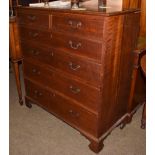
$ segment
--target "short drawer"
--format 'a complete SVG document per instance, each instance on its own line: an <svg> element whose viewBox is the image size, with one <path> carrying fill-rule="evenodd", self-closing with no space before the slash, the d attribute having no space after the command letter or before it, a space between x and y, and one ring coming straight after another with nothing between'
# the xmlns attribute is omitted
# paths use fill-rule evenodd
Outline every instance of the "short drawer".
<svg viewBox="0 0 155 155"><path fill-rule="evenodd" d="M68 51L68 52L83 56L95 59L96 60L101 60L102 48L102 44L101 42L97 42L90 40L88 40L73 36L74 35L65 35L62 33L58 33L52 32L51 37L51 42L53 47L58 49Z"/></svg>
<svg viewBox="0 0 155 155"><path fill-rule="evenodd" d="M32 29L25 27L21 27L19 28L20 32L20 39L27 42L28 41L32 41L37 43L38 44L43 44L41 43L45 44L48 44L50 41L50 33L47 31L35 29L32 28Z"/></svg>
<svg viewBox="0 0 155 155"><path fill-rule="evenodd" d="M103 36L103 25L104 21L103 18L96 16L79 15L75 14L53 14L52 17L52 27L53 31L60 31L66 33L70 33L72 35L81 35L79 36L89 38L101 40Z"/></svg>
<svg viewBox="0 0 155 155"><path fill-rule="evenodd" d="M45 47L39 48L31 44L23 44L22 49L23 54L25 58L31 58L50 65L55 68L65 72L89 82L96 86L100 85L101 81L101 72L102 72L101 68L101 64L88 60L89 59L80 58L69 53L61 51L51 48Z"/></svg>
<svg viewBox="0 0 155 155"><path fill-rule="evenodd" d="M19 13L17 17L17 21L19 25L25 25L30 27L34 27L38 29L39 28L48 29L49 27L49 15L47 14L42 14L32 13L34 12L30 13L31 12L27 13L23 14L25 13Z"/></svg>
<svg viewBox="0 0 155 155"><path fill-rule="evenodd" d="M74 104L69 100L59 95L54 92L47 90L46 90L42 87L31 82L27 80L25 80L26 94L26 95L34 100L41 106L47 110L47 111L52 113L59 117L68 123L72 126L80 130L83 130L91 134L96 135L97 131L97 116L79 106Z"/></svg>
<svg viewBox="0 0 155 155"><path fill-rule="evenodd" d="M24 62L24 76L28 78L39 83L41 83L47 87L51 88L58 91L63 94L69 97L74 100L78 101L81 105L92 110L95 114L99 109L99 107L101 100L101 94L100 90L94 87L87 85L69 77L67 77L61 74L51 70L44 68L46 67L41 66L25 61Z"/></svg>

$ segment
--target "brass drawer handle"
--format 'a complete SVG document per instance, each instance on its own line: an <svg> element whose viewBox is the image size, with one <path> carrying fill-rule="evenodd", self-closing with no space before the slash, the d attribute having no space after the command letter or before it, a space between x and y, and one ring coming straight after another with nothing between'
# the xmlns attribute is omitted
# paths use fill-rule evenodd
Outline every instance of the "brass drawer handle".
<svg viewBox="0 0 155 155"><path fill-rule="evenodd" d="M50 97L55 97L56 96L55 93L50 93Z"/></svg>
<svg viewBox="0 0 155 155"><path fill-rule="evenodd" d="M72 114L73 114L73 110L69 110L69 113Z"/></svg>
<svg viewBox="0 0 155 155"><path fill-rule="evenodd" d="M75 71L80 68L80 65L73 64L72 62L69 62L70 69Z"/></svg>
<svg viewBox="0 0 155 155"><path fill-rule="evenodd" d="M77 112L72 111L74 110L69 110L69 114L74 117L79 117L81 115Z"/></svg>
<svg viewBox="0 0 155 155"><path fill-rule="evenodd" d="M40 75L41 73L42 72L38 71L34 68L32 70L33 73Z"/></svg>
<svg viewBox="0 0 155 155"><path fill-rule="evenodd" d="M69 19L68 23L72 28L77 29L82 27L82 23L81 22L77 22L77 23L70 20Z"/></svg>
<svg viewBox="0 0 155 155"><path fill-rule="evenodd" d="M40 91L38 94L38 96L42 96L43 95Z"/></svg>
<svg viewBox="0 0 155 155"><path fill-rule="evenodd" d="M34 94L37 96L42 96L43 94L37 90L34 90Z"/></svg>
<svg viewBox="0 0 155 155"><path fill-rule="evenodd" d="M80 93L80 89L72 86L72 85L69 87L72 93L76 94Z"/></svg>
<svg viewBox="0 0 155 155"><path fill-rule="evenodd" d="M28 15L27 18L32 21L36 20L36 16L34 15Z"/></svg>
<svg viewBox="0 0 155 155"><path fill-rule="evenodd" d="M72 41L70 39L69 43L70 47L75 50L76 50L80 47L81 47L82 44L80 42L75 45L74 45Z"/></svg>
<svg viewBox="0 0 155 155"><path fill-rule="evenodd" d="M40 54L40 52L32 49L31 52L34 56L36 56Z"/></svg>
<svg viewBox="0 0 155 155"><path fill-rule="evenodd" d="M55 53L51 52L48 54L52 57L55 55L53 54Z"/></svg>
<svg viewBox="0 0 155 155"><path fill-rule="evenodd" d="M35 32L36 33L29 32L29 36L35 38L39 36L39 33Z"/></svg>
<svg viewBox="0 0 155 155"><path fill-rule="evenodd" d="M34 92L36 96L38 94L38 90L36 90Z"/></svg>
<svg viewBox="0 0 155 155"><path fill-rule="evenodd" d="M32 72L35 73L38 71L36 69L32 69Z"/></svg>

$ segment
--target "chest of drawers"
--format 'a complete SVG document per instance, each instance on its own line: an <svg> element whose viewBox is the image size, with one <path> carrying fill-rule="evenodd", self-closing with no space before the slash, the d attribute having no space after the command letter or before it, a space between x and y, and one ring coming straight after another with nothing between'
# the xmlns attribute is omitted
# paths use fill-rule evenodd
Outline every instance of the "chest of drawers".
<svg viewBox="0 0 155 155"><path fill-rule="evenodd" d="M17 10L18 28L19 26L21 47L24 59L23 66L26 95L25 96L26 105L31 107L30 103L34 103L40 106L78 130L91 141L89 148L95 152L99 152L103 146L103 141L112 130L121 123L130 122L132 115L128 109L128 102L130 95L130 84L132 79L133 57L132 51L136 44L139 26L139 12L135 10L122 12L114 14L107 14L102 12L93 14L93 12L78 12L63 10L41 9L25 7L19 7Z"/></svg>

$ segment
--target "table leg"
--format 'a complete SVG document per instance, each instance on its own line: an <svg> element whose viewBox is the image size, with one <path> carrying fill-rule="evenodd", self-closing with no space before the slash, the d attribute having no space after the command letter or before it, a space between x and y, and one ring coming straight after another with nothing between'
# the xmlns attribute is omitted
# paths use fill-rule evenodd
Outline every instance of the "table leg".
<svg viewBox="0 0 155 155"><path fill-rule="evenodd" d="M20 106L21 105L23 105L22 93L21 88L20 77L19 70L19 66L18 62L12 62L14 70L16 82L17 88L19 99Z"/></svg>

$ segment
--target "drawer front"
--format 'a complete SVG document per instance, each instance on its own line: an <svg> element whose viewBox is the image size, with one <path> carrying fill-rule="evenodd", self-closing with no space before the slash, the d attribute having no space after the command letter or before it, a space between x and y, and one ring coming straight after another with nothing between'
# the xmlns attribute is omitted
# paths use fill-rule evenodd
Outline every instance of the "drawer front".
<svg viewBox="0 0 155 155"><path fill-rule="evenodd" d="M103 36L103 18L98 17L94 16L95 17L91 16L82 15L60 14L56 14L52 15L52 27L53 31L59 31L76 35L81 35L81 37L86 37L90 38L91 37L93 39L97 39L101 40Z"/></svg>
<svg viewBox="0 0 155 155"><path fill-rule="evenodd" d="M79 102L79 103L87 108L91 109L92 111L96 112L99 110L99 106L101 101L101 92L97 89L93 87L86 85L78 81L76 81L70 78L53 71L46 68L38 65L34 65L33 63L29 63L24 61L24 72L25 76L34 81L36 81L39 83L41 83L53 89L58 91L71 98Z"/></svg>
<svg viewBox="0 0 155 155"><path fill-rule="evenodd" d="M96 135L97 129L97 118L96 116L77 105L74 104L65 98L59 95L58 95L54 92L45 90L44 88L37 85L27 80L25 80L26 93L28 97L29 97L36 101L39 105L43 106L46 110L54 114L70 124L71 125L76 128L81 129L91 134ZM42 95L39 95L40 94Z"/></svg>
<svg viewBox="0 0 155 155"><path fill-rule="evenodd" d="M100 77L101 69L101 64L95 63L86 59L82 59L78 57L72 56L72 55L65 52L59 51L57 50L44 47L45 48L38 48L34 46L29 44L28 46L24 45L23 46L22 50L25 58L30 58L38 60L46 64L48 64L62 71L64 71L70 74L71 74L91 83L96 86L99 86L101 82L101 75Z"/></svg>
<svg viewBox="0 0 155 155"><path fill-rule="evenodd" d="M24 41L33 41L37 43L38 45L42 43L47 44L50 42L50 33L47 31L43 31L35 29L31 29L26 27L20 27L20 39Z"/></svg>
<svg viewBox="0 0 155 155"><path fill-rule="evenodd" d="M18 24L20 25L24 25L32 27L34 26L35 28L39 28L48 29L49 27L49 15L47 14L43 14L29 13L25 14L21 13L22 14L18 14L17 19Z"/></svg>
<svg viewBox="0 0 155 155"><path fill-rule="evenodd" d="M102 47L102 43L100 42L96 42L88 40L87 40L80 38L69 35L59 34L61 33L56 33L52 32L51 36L52 46L55 48L62 50L79 55L91 58L97 60L101 60Z"/></svg>

